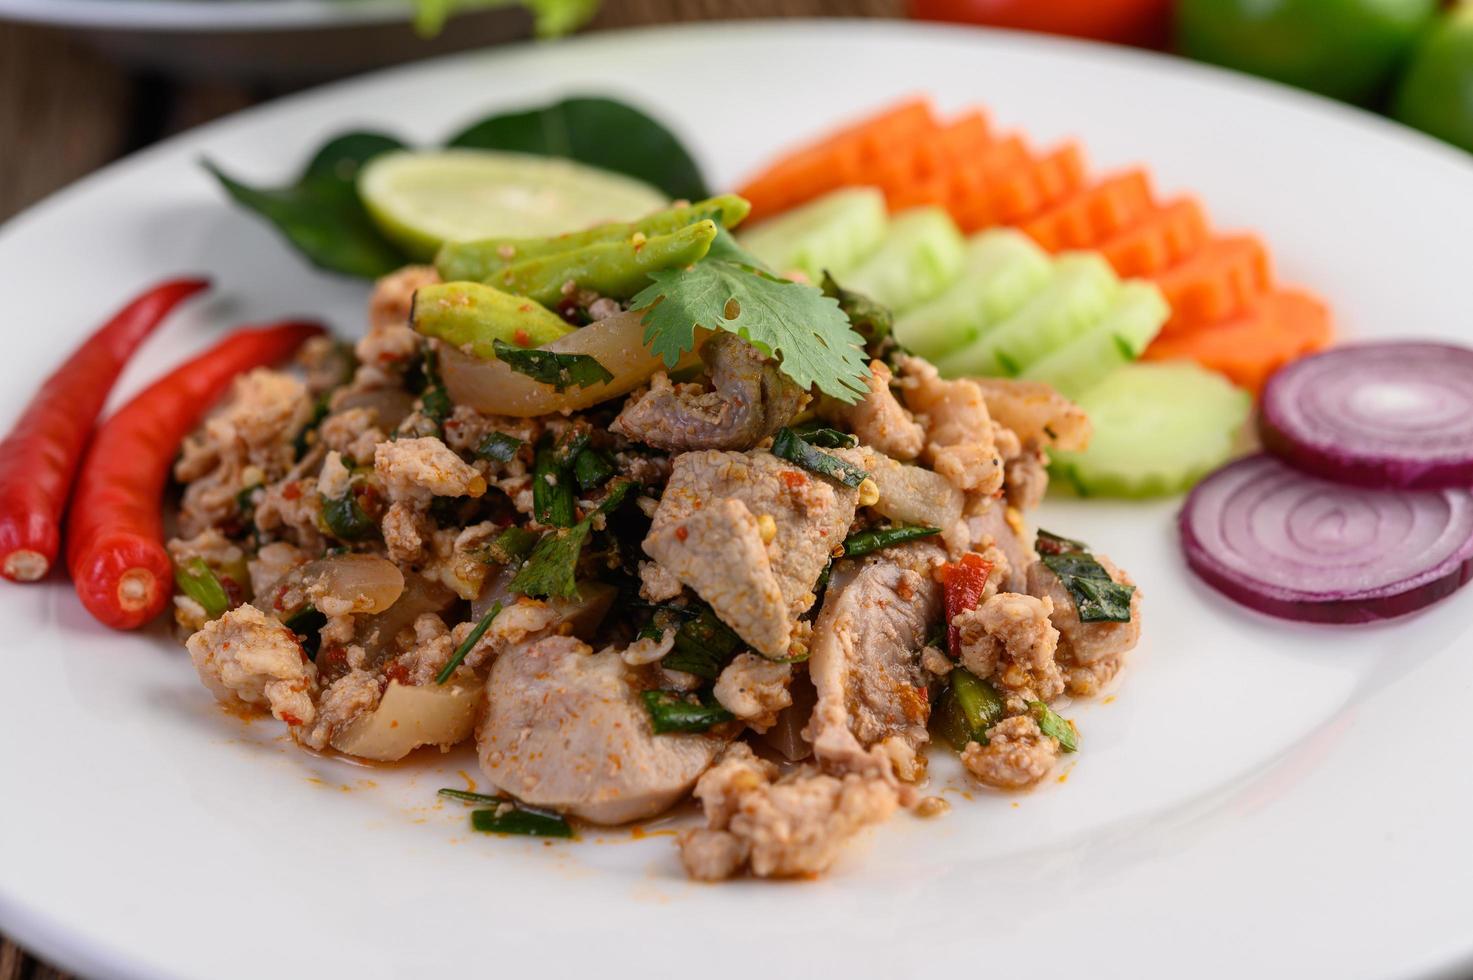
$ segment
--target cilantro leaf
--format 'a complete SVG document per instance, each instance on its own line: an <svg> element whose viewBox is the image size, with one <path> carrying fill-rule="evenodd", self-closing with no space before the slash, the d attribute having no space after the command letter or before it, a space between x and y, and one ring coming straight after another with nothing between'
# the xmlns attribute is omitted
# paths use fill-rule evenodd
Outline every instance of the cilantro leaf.
<svg viewBox="0 0 1473 980"><path fill-rule="evenodd" d="M864 395L869 371L861 336L853 330L837 301L811 286L778 278L756 267L745 253L725 235L719 235L705 259L688 269L669 269L650 274L653 283L633 297L630 308L644 310L645 342L670 367L695 346L695 328L727 330L744 338L766 354L780 358L781 370L803 389L814 387L839 400L853 404Z"/></svg>
<svg viewBox="0 0 1473 980"><path fill-rule="evenodd" d="M570 387L586 387L611 381L614 377L596 358L585 354L567 354L538 349L521 348L498 339L494 343L495 356L515 371L541 383L550 385L560 392Z"/></svg>
<svg viewBox="0 0 1473 980"><path fill-rule="evenodd" d="M510 591L538 598L580 598L576 583L576 568L581 551L591 532L591 522L584 520L572 526L548 531L537 543L528 559L509 584Z"/></svg>

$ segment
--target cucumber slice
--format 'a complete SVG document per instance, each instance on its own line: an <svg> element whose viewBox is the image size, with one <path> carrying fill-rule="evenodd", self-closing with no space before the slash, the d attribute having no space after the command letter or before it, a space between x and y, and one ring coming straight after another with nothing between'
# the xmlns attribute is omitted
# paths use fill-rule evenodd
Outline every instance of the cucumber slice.
<svg viewBox="0 0 1473 980"><path fill-rule="evenodd" d="M816 284L826 270L840 276L878 248L885 236L889 221L883 193L875 188L857 187L838 190L744 231L738 238L740 244L779 274L800 271Z"/></svg>
<svg viewBox="0 0 1473 980"><path fill-rule="evenodd" d="M956 279L961 270L965 246L963 237L948 213L938 207L919 207L900 212L894 218L881 246L857 267L839 278L842 286L870 297L899 313L939 294Z"/></svg>
<svg viewBox="0 0 1473 980"><path fill-rule="evenodd" d="M1119 291L1120 283L1109 264L1095 253L1068 253L1056 260L1052 279L1017 312L984 334L970 345L943 358L935 365L944 376L1016 376L1035 362L1087 332L1103 316Z"/></svg>
<svg viewBox="0 0 1473 980"><path fill-rule="evenodd" d="M1068 397L1076 398L1121 367L1134 361L1161 329L1170 315L1170 309L1160 291L1154 284L1140 280L1131 280L1124 283L1110 308L1099 322L1081 337L1037 361L1020 374L1021 378L1046 382Z"/></svg>
<svg viewBox="0 0 1473 980"><path fill-rule="evenodd" d="M637 180L565 159L504 152L463 149L429 151L397 151L374 158L360 173L357 186L360 198L380 230L416 260L429 260L444 242L508 236L539 237L579 230L604 222L632 220L664 206L668 202L658 190Z"/></svg>
<svg viewBox="0 0 1473 980"><path fill-rule="evenodd" d="M1081 452L1054 452L1050 469L1054 476L1083 495L1131 497L1157 496L1182 492L1230 457L1237 432L1248 418L1252 402L1251 395L1231 385L1224 377L1190 362L1129 363L1080 396L1077 403L1088 414L1094 429L1089 448Z"/></svg>
<svg viewBox="0 0 1473 980"><path fill-rule="evenodd" d="M985 329L1013 314L1048 281L1052 270L1052 260L1030 237L1011 229L993 229L967 240L959 279L942 294L899 317L894 324L895 337L904 347L931 361L973 342Z"/></svg>

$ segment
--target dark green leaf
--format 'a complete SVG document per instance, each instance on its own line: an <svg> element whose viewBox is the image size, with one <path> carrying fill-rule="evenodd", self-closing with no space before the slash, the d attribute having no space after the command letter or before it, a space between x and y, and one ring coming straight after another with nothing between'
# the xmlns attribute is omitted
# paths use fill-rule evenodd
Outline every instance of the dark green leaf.
<svg viewBox="0 0 1473 980"><path fill-rule="evenodd" d="M1075 752L1078 747L1078 735L1072 724L1057 714L1046 704L1040 701L1029 701L1028 705L1032 716L1043 733L1057 740L1063 752Z"/></svg>
<svg viewBox="0 0 1473 980"><path fill-rule="evenodd" d="M612 482L604 498L596 507L596 513L607 515L611 513L621 506L632 491L639 487L639 482L632 479L627 478Z"/></svg>
<svg viewBox="0 0 1473 980"><path fill-rule="evenodd" d="M1085 552L1074 551L1060 554L1043 554L1040 560L1059 577L1073 599L1080 622L1129 622L1131 618L1131 598L1135 590L1134 586L1116 583L1093 556Z"/></svg>
<svg viewBox="0 0 1473 980"><path fill-rule="evenodd" d="M818 424L811 423L807 425L794 427L793 431L811 445L821 448L833 449L846 448L855 448L858 444L858 438L851 434Z"/></svg>
<svg viewBox="0 0 1473 980"><path fill-rule="evenodd" d="M699 168L677 138L660 123L627 104L600 97L572 97L549 106L495 115L473 125L448 141L450 146L521 152L544 156L563 157L630 176L659 188L671 198L695 200L709 196Z"/></svg>
<svg viewBox="0 0 1473 980"><path fill-rule="evenodd" d="M940 528L923 526L898 526L894 527L869 529L849 535L843 543L845 557L858 557L889 546L935 535L940 533Z"/></svg>
<svg viewBox="0 0 1473 980"><path fill-rule="evenodd" d="M655 691L642 692L642 698L650 715L653 731L657 734L704 732L716 725L731 721L735 718L731 713L712 700L697 700L692 696L673 691Z"/></svg>
<svg viewBox="0 0 1473 980"><path fill-rule="evenodd" d="M559 353L545 350L520 348L498 339L494 341L495 356L515 371L541 383L549 385L560 392L570 387L586 387L611 381L614 376L592 355Z"/></svg>
<svg viewBox="0 0 1473 980"><path fill-rule="evenodd" d="M856 488L868 477L868 473L839 458L815 449L790 428L783 428L775 436L771 450L773 454L796 464L810 471L833 479L851 488Z"/></svg>
<svg viewBox="0 0 1473 980"><path fill-rule="evenodd" d="M605 455L595 450L583 449L574 459L574 474L580 488L586 491L602 485L614 474L614 467Z"/></svg>
<svg viewBox="0 0 1473 980"><path fill-rule="evenodd" d="M709 607L701 606L699 614L682 623L676 631L673 650L660 662L663 667L692 674L707 680L715 680L742 644L740 637L715 615Z"/></svg>
<svg viewBox="0 0 1473 980"><path fill-rule="evenodd" d="M561 815L533 810L509 803L505 803L494 809L483 809L471 811L471 827L479 832L549 838L572 839L575 835L571 826Z"/></svg>
<svg viewBox="0 0 1473 980"><path fill-rule="evenodd" d="M499 601L494 603L457 648L435 679L436 685L443 685L452 675L479 641L502 610L502 605Z"/></svg>
<svg viewBox="0 0 1473 980"><path fill-rule="evenodd" d="M538 598L577 598L576 571L579 558L591 531L591 524L586 520L567 528L559 528L546 532L537 543L530 556L508 586L511 591Z"/></svg>
<svg viewBox="0 0 1473 980"><path fill-rule="evenodd" d="M537 451L533 475L533 511L535 519L543 525L565 528L572 526L576 520L576 501L573 489L573 481L569 468L560 464L556 451L549 446Z"/></svg>
<svg viewBox="0 0 1473 980"><path fill-rule="evenodd" d="M361 507L354 490L350 487L342 497L323 500L321 515L323 525L337 540L350 542L360 540L377 530L377 525Z"/></svg>
<svg viewBox="0 0 1473 980"><path fill-rule="evenodd" d="M841 288L829 272L825 271L822 286L824 295L834 298L856 332L864 338L867 344L874 344L890 335L893 324L893 316L889 308L862 294Z"/></svg>
<svg viewBox="0 0 1473 980"><path fill-rule="evenodd" d="M315 660L321 643L320 631L326 624L328 618L314 607L309 605L288 616L284 621L284 625L298 636L299 641L311 660Z"/></svg>
<svg viewBox="0 0 1473 980"><path fill-rule="evenodd" d="M321 149L295 183L277 188L254 188L233 179L208 160L203 163L234 200L264 217L315 265L330 271L368 278L384 275L406 264L406 256L377 230L357 194L356 178L363 165L381 154L405 147L398 139L382 134L358 131L334 138Z"/></svg>
<svg viewBox="0 0 1473 980"><path fill-rule="evenodd" d="M508 462L514 459L524 444L522 440L510 435L499 432L491 432L476 449L476 455L482 458L499 462Z"/></svg>
<svg viewBox="0 0 1473 980"><path fill-rule="evenodd" d="M182 592L203 607L208 618L212 620L224 614L230 607L229 595L214 572L201 557L197 556L174 568L175 583Z"/></svg>

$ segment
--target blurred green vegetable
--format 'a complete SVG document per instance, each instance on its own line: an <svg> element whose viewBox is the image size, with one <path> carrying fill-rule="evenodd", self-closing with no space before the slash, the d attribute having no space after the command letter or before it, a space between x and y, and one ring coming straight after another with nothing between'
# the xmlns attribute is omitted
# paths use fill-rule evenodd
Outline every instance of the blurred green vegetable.
<svg viewBox="0 0 1473 980"><path fill-rule="evenodd" d="M1396 95L1394 113L1401 121L1473 152L1473 3L1466 2L1452 11L1425 36L1416 49Z"/></svg>
<svg viewBox="0 0 1473 980"><path fill-rule="evenodd" d="M1180 0L1176 15L1177 48L1191 57L1270 78L1344 100L1364 103L1381 92L1435 13L1439 0Z"/></svg>
<svg viewBox="0 0 1473 980"><path fill-rule="evenodd" d="M482 8L517 5L524 7L532 14L536 36L543 38L557 37L572 32L592 18L599 6L599 0L415 0L415 28L422 36L431 37L440 33L449 17L458 11Z"/></svg>

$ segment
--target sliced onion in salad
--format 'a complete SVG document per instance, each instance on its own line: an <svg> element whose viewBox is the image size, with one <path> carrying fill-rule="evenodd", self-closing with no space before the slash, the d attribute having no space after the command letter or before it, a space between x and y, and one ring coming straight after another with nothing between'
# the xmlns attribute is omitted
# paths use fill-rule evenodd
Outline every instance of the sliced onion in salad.
<svg viewBox="0 0 1473 980"><path fill-rule="evenodd" d="M1473 495L1464 490L1380 491L1333 483L1302 473L1267 455L1257 454L1227 465L1199 483L1189 496L1178 519L1187 564L1209 584L1236 601L1267 614L1306 622L1363 623L1411 613L1455 591L1473 576Z"/></svg>
<svg viewBox="0 0 1473 980"><path fill-rule="evenodd" d="M586 408L603 401L628 393L664 367L663 361L644 344L643 311L626 311L596 322L550 342L542 348L556 353L590 355L614 376L611 381L586 387L569 387L561 392L514 370L503 361L477 358L447 345L442 347L439 368L448 393L456 403L467 405L482 413L525 418ZM693 353L683 359L676 369L697 361Z"/></svg>
<svg viewBox="0 0 1473 980"><path fill-rule="evenodd" d="M1370 487L1416 489L1473 486L1473 350L1445 344L1389 342L1342 347L1296 361L1275 374L1263 390L1259 430L1265 447L1296 467L1335 480Z"/></svg>
<svg viewBox="0 0 1473 980"><path fill-rule="evenodd" d="M377 708L356 719L332 738L331 744L336 750L364 759L385 762L397 761L419 746L434 745L447 748L470 737L483 693L481 685L404 685L391 680Z"/></svg>

